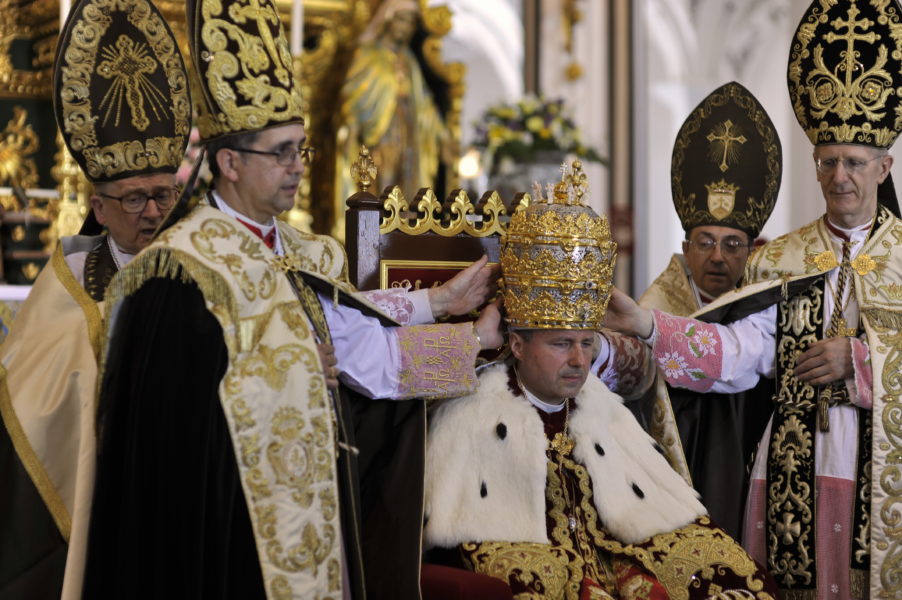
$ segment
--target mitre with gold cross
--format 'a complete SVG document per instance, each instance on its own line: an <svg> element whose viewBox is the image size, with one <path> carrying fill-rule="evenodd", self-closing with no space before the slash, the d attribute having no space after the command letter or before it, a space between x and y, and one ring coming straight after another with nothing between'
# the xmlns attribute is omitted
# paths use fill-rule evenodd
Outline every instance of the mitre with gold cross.
<svg viewBox="0 0 902 600"><path fill-rule="evenodd" d="M186 70L174 36L163 17L150 0L79 0L73 7L60 35L54 68L53 87L54 111L58 125L68 149L89 180L96 183L155 173L175 173L182 162L190 131L191 107Z"/></svg>
<svg viewBox="0 0 902 600"><path fill-rule="evenodd" d="M724 226L744 231L752 238L757 237L773 210L780 186L782 171L782 152L779 137L770 118L758 100L743 86L736 82L730 82L711 92L690 114L680 128L673 149L671 167L672 199L682 225L687 232L694 227L704 225Z"/></svg>
<svg viewBox="0 0 902 600"><path fill-rule="evenodd" d="M831 3L815 0L805 12L796 30L791 44L787 76L789 92L796 118L813 145L857 144L886 149L892 146L902 128L902 30L902 9L896 0L849 0ZM878 186L878 200L897 216L901 215L891 174Z"/></svg>

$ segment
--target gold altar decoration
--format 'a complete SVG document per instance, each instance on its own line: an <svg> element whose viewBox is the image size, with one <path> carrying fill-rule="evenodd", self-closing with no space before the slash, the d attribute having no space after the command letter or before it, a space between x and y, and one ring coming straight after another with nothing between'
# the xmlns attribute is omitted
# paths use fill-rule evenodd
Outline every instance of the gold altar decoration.
<svg viewBox="0 0 902 600"><path fill-rule="evenodd" d="M38 181L37 165L32 157L39 149L39 140L33 129L27 122L27 111L20 106L14 106L12 119L0 133L0 185L9 185L25 189L37 187Z"/></svg>
<svg viewBox="0 0 902 600"><path fill-rule="evenodd" d="M52 173L53 177L59 183L57 188L59 195L52 217L54 221L51 236L53 242L62 237L76 235L79 231L90 207L89 202L92 186L64 143L62 135L58 133L57 138L58 151Z"/></svg>
<svg viewBox="0 0 902 600"><path fill-rule="evenodd" d="M0 13L3 17L0 21L0 98L29 99L48 98L50 94L53 58L59 26L58 22L59 10L58 0L35 0L31 2L23 2L19 0L0 0ZM27 41L34 56L29 70L14 67L11 55L12 46L17 41Z"/></svg>
<svg viewBox="0 0 902 600"><path fill-rule="evenodd" d="M514 214L501 244L501 261L503 277L500 285L509 324L515 328L594 330L601 329L611 292L617 245L613 242L606 217L598 215L582 202L588 191L588 183L580 161L576 159L569 170L564 165L562 178L543 199L538 189L536 201L526 210Z"/></svg>

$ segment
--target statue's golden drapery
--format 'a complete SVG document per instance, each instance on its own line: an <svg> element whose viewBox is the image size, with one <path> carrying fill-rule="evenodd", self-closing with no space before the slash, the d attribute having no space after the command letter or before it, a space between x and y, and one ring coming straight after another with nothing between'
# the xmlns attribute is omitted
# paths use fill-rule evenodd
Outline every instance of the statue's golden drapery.
<svg viewBox="0 0 902 600"><path fill-rule="evenodd" d="M305 0L304 5L304 50L300 67L304 97L309 109L308 137L321 152L309 175L309 187L302 185L301 205L313 218L313 230L343 237L344 200L354 191L348 168L364 143L370 147L379 167L380 178L375 187L396 184L413 196L419 187L431 187L444 194L458 184L454 167L459 154L460 113L464 87L464 65L457 63L445 64L441 57L441 38L450 30L451 14L447 6L427 7L426 0ZM291 1L285 0L286 12Z"/></svg>
<svg viewBox="0 0 902 600"><path fill-rule="evenodd" d="M460 113L464 89L464 65L457 63L445 64L441 57L441 39L451 28L451 12L446 6L427 7L427 0L303 0L304 51L294 62L301 85L310 144L320 150L315 163L302 179L296 210L289 216L295 225L343 237L344 203L352 188L347 170L361 143L369 143L383 174L376 188L395 183L412 197L420 187L431 187L443 195L458 185L455 167L459 152ZM43 256L28 269L35 277L58 236L75 234L86 213L89 186L60 144L51 114L50 79L59 28L60 0L0 0L0 76L0 202L7 213L20 212L55 223L27 236L17 229L14 235ZM187 55L184 3L180 0L153 0L178 38L181 50ZM293 0L276 0L284 23L290 27ZM12 188L37 188L40 201L12 193ZM12 228L4 236L12 240Z"/></svg>

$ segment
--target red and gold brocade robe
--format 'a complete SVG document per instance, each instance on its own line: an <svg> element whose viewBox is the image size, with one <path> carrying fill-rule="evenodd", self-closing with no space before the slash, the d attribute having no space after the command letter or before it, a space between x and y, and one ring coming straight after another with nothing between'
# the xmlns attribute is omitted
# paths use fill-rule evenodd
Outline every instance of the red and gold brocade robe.
<svg viewBox="0 0 902 600"><path fill-rule="evenodd" d="M642 429L618 398L592 375L567 410L544 414L520 391L509 365L493 365L482 372L477 394L443 402L432 414L427 442L425 545L458 548L467 568L507 581L517 598L703 598L732 590L750 591L757 598L773 598L765 574L740 546L709 520L693 489L668 465L656 444ZM574 447L567 455L550 448L547 440L563 430L565 419Z"/></svg>

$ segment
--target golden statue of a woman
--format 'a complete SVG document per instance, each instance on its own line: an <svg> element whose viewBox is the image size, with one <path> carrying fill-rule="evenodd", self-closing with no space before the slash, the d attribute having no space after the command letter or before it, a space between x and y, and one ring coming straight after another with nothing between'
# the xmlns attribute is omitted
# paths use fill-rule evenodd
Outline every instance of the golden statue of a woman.
<svg viewBox="0 0 902 600"><path fill-rule="evenodd" d="M349 162L357 156L361 143L370 148L379 172L375 189L381 192L385 185L399 185L405 194L412 195L421 187L435 187L443 140L446 136L442 119L410 44L420 18L420 6L416 0L387 0L377 10L356 51L341 93L341 110L344 124L338 133L337 198L341 202L355 191L349 172Z"/></svg>

